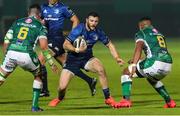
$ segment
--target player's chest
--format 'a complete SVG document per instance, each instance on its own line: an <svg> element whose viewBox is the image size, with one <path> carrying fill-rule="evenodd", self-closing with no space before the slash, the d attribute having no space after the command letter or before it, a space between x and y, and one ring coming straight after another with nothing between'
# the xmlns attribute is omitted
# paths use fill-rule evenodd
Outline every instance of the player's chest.
<svg viewBox="0 0 180 116"><path fill-rule="evenodd" d="M59 18L63 17L63 11L59 8L46 8L43 10L43 14L45 18Z"/></svg>
<svg viewBox="0 0 180 116"><path fill-rule="evenodd" d="M88 32L84 33L84 35L85 39L86 37L86 42L89 44L93 44L97 42L99 39L99 35L97 33L93 32Z"/></svg>

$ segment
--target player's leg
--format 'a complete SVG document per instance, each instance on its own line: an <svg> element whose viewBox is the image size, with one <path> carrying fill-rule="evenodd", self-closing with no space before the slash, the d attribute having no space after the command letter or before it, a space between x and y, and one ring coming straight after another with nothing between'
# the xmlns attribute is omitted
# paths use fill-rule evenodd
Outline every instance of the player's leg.
<svg viewBox="0 0 180 116"><path fill-rule="evenodd" d="M136 72L136 73L132 75L134 76L130 77L130 73L132 70L132 65L129 65L128 67L123 70L121 78L122 93L122 97L124 97L120 100L121 101L113 106L116 108L127 107L131 107L132 105L132 103L130 99L131 94L132 82L132 78L139 76L139 77L143 77L139 72L137 67ZM136 65L139 66L139 65L140 64Z"/></svg>
<svg viewBox="0 0 180 116"><path fill-rule="evenodd" d="M39 60L41 64L40 68L41 70L41 78L43 85L42 89L41 90L40 97L46 96L44 97L46 97L50 96L48 88L47 72L47 70L45 64L45 59L42 53L40 53L38 57Z"/></svg>
<svg viewBox="0 0 180 116"><path fill-rule="evenodd" d="M24 69L25 70L26 70L32 73L34 77L33 85L32 87L33 91L32 96L32 107L31 111L36 112L43 111L39 106L39 97L42 86L41 74L40 67L40 63L37 56L34 52L30 53L19 53L18 60L19 58L17 65Z"/></svg>
<svg viewBox="0 0 180 116"><path fill-rule="evenodd" d="M32 111L35 112L42 111L44 110L39 107L39 98L42 86L42 81L40 77L41 76L35 76L33 83L33 92L32 107ZM39 68L38 70L40 70Z"/></svg>
<svg viewBox="0 0 180 116"><path fill-rule="evenodd" d="M7 77L13 72L16 67L16 61L15 63L16 59L12 59L18 54L16 54L12 51L7 51L7 52L3 61L0 67L0 86L4 83Z"/></svg>
<svg viewBox="0 0 180 116"><path fill-rule="evenodd" d="M73 73L69 70L67 69L63 69L61 73L60 79L59 82L58 93L58 97L49 102L49 106L54 107L58 105L64 98L66 91L67 88L70 81L74 75L74 73Z"/></svg>
<svg viewBox="0 0 180 116"><path fill-rule="evenodd" d="M75 75L79 77L85 81L86 81L89 86L91 91L91 95L94 96L96 92L96 88L97 80L96 78L92 78L87 75L80 70L79 69L74 71ZM66 54L66 53L63 54L56 57L55 58L61 65L65 63L67 55Z"/></svg>
<svg viewBox="0 0 180 116"><path fill-rule="evenodd" d="M90 72L94 72L98 74L99 78L103 93L104 93L105 101L106 104L111 105L116 102L114 101L115 100L111 97L110 92L108 85L108 82L106 73L103 65L100 61L99 59L95 58L91 58L86 64L84 68L87 70L92 71Z"/></svg>
<svg viewBox="0 0 180 116"><path fill-rule="evenodd" d="M4 83L6 79L11 72L7 72L0 67L0 86Z"/></svg>
<svg viewBox="0 0 180 116"><path fill-rule="evenodd" d="M166 103L165 107L168 108L168 107L171 108L175 107L176 105L174 101L170 98L170 96L167 91L164 85L160 80L164 78L171 70L171 64L158 61L154 61L156 62L152 65L153 66L149 68L144 70L144 71L147 75L147 80L158 93L162 96Z"/></svg>
<svg viewBox="0 0 180 116"><path fill-rule="evenodd" d="M45 65L41 65L41 77L43 85L40 95L40 97L46 96L45 97L51 96L50 95L48 88L48 83L47 74L47 70Z"/></svg>
<svg viewBox="0 0 180 116"><path fill-rule="evenodd" d="M170 97L170 96L167 91L164 85L161 81L152 81L151 79L147 78L147 80L152 86L159 94L160 95L162 96L166 103L164 107L166 108L170 107L168 108L173 108L177 105L176 104Z"/></svg>

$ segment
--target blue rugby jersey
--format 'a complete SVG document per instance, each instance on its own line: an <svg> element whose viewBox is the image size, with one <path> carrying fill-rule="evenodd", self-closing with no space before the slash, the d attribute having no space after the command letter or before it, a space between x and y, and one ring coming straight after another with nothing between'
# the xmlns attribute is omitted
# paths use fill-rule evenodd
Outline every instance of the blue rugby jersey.
<svg viewBox="0 0 180 116"><path fill-rule="evenodd" d="M71 53L70 51L69 55L71 56L88 58L93 56L93 52L92 49L95 43L98 41L102 42L104 45L108 44L110 40L109 41L108 35L107 37L103 30L97 27L95 30L90 30L89 32L86 28L84 23L82 23L80 24L72 30L66 39L72 43L73 43L78 36L84 36L85 39L87 43L87 49L86 51L82 53L78 53L78 55L75 53Z"/></svg>
<svg viewBox="0 0 180 116"><path fill-rule="evenodd" d="M64 20L68 18L71 18L74 14L74 12L67 6L60 2L58 2L58 3L54 5L50 5L47 3L42 5L41 8L41 13L42 17L45 21L45 24L48 30L48 35L49 39L61 36L63 36L62 32L63 30Z"/></svg>

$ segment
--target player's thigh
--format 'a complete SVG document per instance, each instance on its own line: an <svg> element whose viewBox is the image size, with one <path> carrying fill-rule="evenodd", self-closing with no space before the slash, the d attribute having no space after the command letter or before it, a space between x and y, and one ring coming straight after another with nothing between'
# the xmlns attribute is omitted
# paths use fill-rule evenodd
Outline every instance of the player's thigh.
<svg viewBox="0 0 180 116"><path fill-rule="evenodd" d="M99 71L104 71L104 69L103 65L99 59L94 57L92 58L86 63L84 68L87 70L92 71L90 72L95 72L95 73Z"/></svg>
<svg viewBox="0 0 180 116"><path fill-rule="evenodd" d="M35 76L39 76L40 74L40 63L36 54L34 53L18 53L19 55L18 56L19 58L17 59L19 59L17 64L22 68L25 70L29 71L30 72Z"/></svg>
<svg viewBox="0 0 180 116"><path fill-rule="evenodd" d="M6 54L1 66L2 71L5 73L9 73L13 72L14 68L15 69L17 62L17 56L16 52L12 51L7 51L7 54Z"/></svg>
<svg viewBox="0 0 180 116"><path fill-rule="evenodd" d="M138 70L143 77L146 77L152 80L157 81L158 81L164 78L171 70L171 64L162 62L160 61L154 61L152 65L149 67L139 69L141 68L139 67L144 67L139 65L143 65L141 63L139 64L138 69Z"/></svg>
<svg viewBox="0 0 180 116"><path fill-rule="evenodd" d="M64 64L66 60L67 54L65 53L62 54L54 58L61 64Z"/></svg>
<svg viewBox="0 0 180 116"><path fill-rule="evenodd" d="M60 90L61 89L66 89L70 81L74 75L74 73L67 69L63 69L61 72L59 83Z"/></svg>

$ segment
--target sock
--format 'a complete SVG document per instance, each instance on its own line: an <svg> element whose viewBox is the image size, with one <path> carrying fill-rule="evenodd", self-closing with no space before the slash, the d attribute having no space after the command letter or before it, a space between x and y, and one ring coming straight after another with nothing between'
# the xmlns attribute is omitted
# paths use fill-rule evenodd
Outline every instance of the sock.
<svg viewBox="0 0 180 116"><path fill-rule="evenodd" d="M128 76L130 75L122 75L121 78L122 92L123 98L129 100L130 98L131 93L132 79Z"/></svg>
<svg viewBox="0 0 180 116"><path fill-rule="evenodd" d="M58 98L59 100L63 100L65 95L65 90L59 90L58 93Z"/></svg>
<svg viewBox="0 0 180 116"><path fill-rule="evenodd" d="M169 103L171 99L163 84L161 81L159 81L155 82L149 79L147 79L148 81L153 87L164 99L167 104L168 101Z"/></svg>
<svg viewBox="0 0 180 116"><path fill-rule="evenodd" d="M48 92L48 86L47 75L47 71L45 66L43 65L42 64L41 69L42 77L41 77L43 85L42 90L44 92Z"/></svg>
<svg viewBox="0 0 180 116"><path fill-rule="evenodd" d="M35 108L39 107L38 104L39 97L40 93L40 89L33 88L33 96L32 107L37 107Z"/></svg>
<svg viewBox="0 0 180 116"><path fill-rule="evenodd" d="M39 97L42 85L42 82L38 81L39 80L34 80L33 85L33 94L32 107L37 107L35 108L39 107L38 103L39 99Z"/></svg>
<svg viewBox="0 0 180 116"><path fill-rule="evenodd" d="M75 76L76 75L87 82L89 86L91 85L93 78L92 78L85 74L80 70L76 70L75 72Z"/></svg>
<svg viewBox="0 0 180 116"><path fill-rule="evenodd" d="M123 97L124 99L128 99L129 101L131 93L131 88L132 82L124 82L126 83L122 83L122 91Z"/></svg>
<svg viewBox="0 0 180 116"><path fill-rule="evenodd" d="M109 88L105 88L107 89L103 89L103 91L105 99L108 99L110 97L110 93Z"/></svg>
<svg viewBox="0 0 180 116"><path fill-rule="evenodd" d="M163 97L166 102L166 103L170 102L171 99L169 95L164 86L160 86L162 87L156 88L154 89Z"/></svg>

